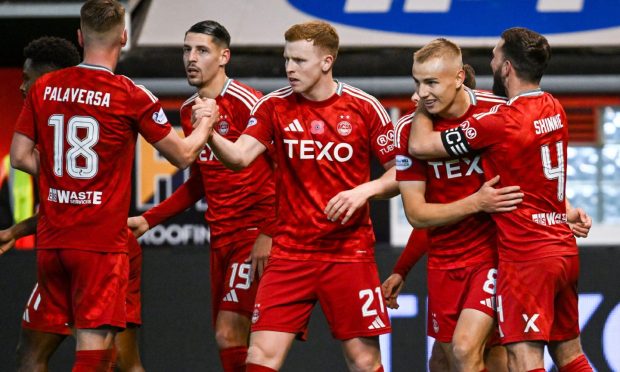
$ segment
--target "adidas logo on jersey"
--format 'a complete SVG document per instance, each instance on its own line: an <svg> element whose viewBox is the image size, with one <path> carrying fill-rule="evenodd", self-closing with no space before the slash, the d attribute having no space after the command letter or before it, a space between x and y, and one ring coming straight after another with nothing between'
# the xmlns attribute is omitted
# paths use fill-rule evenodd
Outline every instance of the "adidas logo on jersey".
<svg viewBox="0 0 620 372"><path fill-rule="evenodd" d="M289 132L304 132L303 128L300 122L296 119L294 119L288 126L284 128L284 131Z"/></svg>
<svg viewBox="0 0 620 372"><path fill-rule="evenodd" d="M237 303L239 302L235 289L232 289L223 299L224 302L233 302Z"/></svg>
<svg viewBox="0 0 620 372"><path fill-rule="evenodd" d="M368 326L369 331L370 330L374 330L376 329L385 328L386 327L384 323L379 316L376 316L376 317L370 326Z"/></svg>

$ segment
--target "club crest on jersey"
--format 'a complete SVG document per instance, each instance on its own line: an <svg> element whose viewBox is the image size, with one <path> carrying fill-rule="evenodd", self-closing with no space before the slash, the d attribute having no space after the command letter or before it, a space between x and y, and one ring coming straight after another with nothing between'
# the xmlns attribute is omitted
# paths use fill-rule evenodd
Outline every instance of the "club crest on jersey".
<svg viewBox="0 0 620 372"><path fill-rule="evenodd" d="M432 319L433 329L435 333L438 333L439 331L439 325L436 319L434 318Z"/></svg>
<svg viewBox="0 0 620 372"><path fill-rule="evenodd" d="M477 132L476 129L470 126L470 122L468 121L464 121L464 122L460 124L460 126L464 132L467 139L473 139L477 136Z"/></svg>
<svg viewBox="0 0 620 372"><path fill-rule="evenodd" d="M227 115L223 115L219 118L222 119L224 119L218 123L217 130L220 135L224 136L228 134L230 129L230 125L229 124L225 119L227 119Z"/></svg>
<svg viewBox="0 0 620 372"><path fill-rule="evenodd" d="M255 117L251 117L248 122L247 125L248 128L253 126L257 124L258 121L257 120Z"/></svg>
<svg viewBox="0 0 620 372"><path fill-rule="evenodd" d="M350 115L340 115L339 119L340 117L341 121L337 125L337 129L338 133L342 136L348 136L352 131L352 125L347 121L341 119L350 119Z"/></svg>
<svg viewBox="0 0 620 372"><path fill-rule="evenodd" d="M253 311L251 320L252 324L256 323L258 321L260 314L259 310L260 306L260 304L255 304L255 307Z"/></svg>
<svg viewBox="0 0 620 372"><path fill-rule="evenodd" d="M154 112L152 115L152 120L156 123L162 125L167 123L169 121L168 120L163 110L163 108L159 108L161 109L157 112Z"/></svg>
<svg viewBox="0 0 620 372"><path fill-rule="evenodd" d="M323 121L319 120L313 120L310 125L312 134L323 134L324 132L325 124Z"/></svg>

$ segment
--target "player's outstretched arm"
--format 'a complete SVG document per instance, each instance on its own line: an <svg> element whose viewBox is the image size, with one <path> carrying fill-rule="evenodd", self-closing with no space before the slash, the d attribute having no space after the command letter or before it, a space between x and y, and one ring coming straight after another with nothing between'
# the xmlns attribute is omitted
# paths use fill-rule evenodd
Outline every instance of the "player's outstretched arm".
<svg viewBox="0 0 620 372"><path fill-rule="evenodd" d="M0 230L0 255L4 254L4 253L13 248L17 239L36 233L36 230L38 218L37 214L8 228L4 230Z"/></svg>
<svg viewBox="0 0 620 372"><path fill-rule="evenodd" d="M576 238L585 238L588 236L590 229L592 225L592 220L590 216L581 208L574 208L566 198L567 220L570 228Z"/></svg>
<svg viewBox="0 0 620 372"><path fill-rule="evenodd" d="M481 212L492 213L507 212L516 209L516 205L522 202L523 196L519 186L509 186L497 189L493 187L499 182L499 175L490 180L485 182L477 192L462 199L449 203L442 204L436 203L427 203L425 197L426 182L422 181L400 181L400 189L403 200L404 210L408 220L412 226L419 228L448 225L459 221L470 215Z"/></svg>
<svg viewBox="0 0 620 372"><path fill-rule="evenodd" d="M396 171L393 160L383 165L387 169L382 176L376 179L362 184L352 189L340 192L331 199L325 207L324 212L330 221L337 221L342 217L341 223L344 224L353 216L355 212L371 199L384 199L393 197L399 194L398 183L395 178Z"/></svg>
<svg viewBox="0 0 620 372"><path fill-rule="evenodd" d="M10 152L10 161L13 168L21 170L34 176L38 176L39 168L39 158L38 153L35 147L36 143L28 137L20 133L16 132L13 137Z"/></svg>
<svg viewBox="0 0 620 372"><path fill-rule="evenodd" d="M170 131L167 136L154 144L155 148L169 161L178 168L183 169L192 164L203 148L213 128L213 126L219 117L219 111L214 99L207 99L201 102L199 98L195 98L204 106L204 115L197 119L194 123L195 128L190 135L182 139L178 135L175 131Z"/></svg>
<svg viewBox="0 0 620 372"><path fill-rule="evenodd" d="M214 132L208 142L209 146L219 160L228 168L236 171L244 169L248 166L261 154L266 150L265 146L255 138L249 135L243 134L234 143L221 136L216 132Z"/></svg>
<svg viewBox="0 0 620 372"><path fill-rule="evenodd" d="M412 122L409 139L408 148L409 153L413 156L420 159L442 158L448 156L441 139L441 132L433 131L433 123L431 118L425 109L424 109L422 104L419 104L416 112L412 119Z"/></svg>

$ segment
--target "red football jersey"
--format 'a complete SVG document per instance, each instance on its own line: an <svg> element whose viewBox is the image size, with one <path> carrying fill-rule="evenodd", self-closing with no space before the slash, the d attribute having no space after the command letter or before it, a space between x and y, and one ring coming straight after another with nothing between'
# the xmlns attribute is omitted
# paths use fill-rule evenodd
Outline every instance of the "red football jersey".
<svg viewBox="0 0 620 372"><path fill-rule="evenodd" d="M245 237L239 231L262 228L275 219L275 184L271 160L267 152L260 156L248 167L241 171L232 171L223 166L206 144L204 149L200 154L193 167L191 177L170 198L143 214L151 226L155 225L190 206L205 195L208 206L205 218L211 229L211 248L216 249ZM234 143L246 127L251 109L262 95L259 91L233 80L229 79L220 95L216 99L219 108L220 118L213 128L220 134ZM185 101L181 108L181 123L186 137L193 131L191 120L191 109L197 93ZM181 198L182 194L190 194L192 198Z"/></svg>
<svg viewBox="0 0 620 372"><path fill-rule="evenodd" d="M351 189L370 180L370 161L373 153L383 165L393 159L393 126L387 113L376 98L358 89L343 83L338 83L337 91L332 97L320 102L310 101L293 92L290 87L283 88L263 97L253 109L245 134L255 137L266 146L273 146L276 160L276 190L278 231L274 238L273 256L287 258L353 262L374 260L374 234L370 220L368 204L359 209L346 224L329 221L324 213L324 209L330 199L340 192Z"/></svg>
<svg viewBox="0 0 620 372"><path fill-rule="evenodd" d="M500 174L500 186L519 185L525 196L514 212L492 214L497 225L499 256L501 260L520 261L533 260L544 257L577 254L576 241L567 223L565 197L566 169L566 154L568 139L568 125L565 113L559 102L549 94L537 89L514 97L505 105L493 107L489 112L475 115L462 123L457 127L442 134L447 150L452 153L459 153L485 149L483 166L487 179ZM462 140L456 142L457 136Z"/></svg>
<svg viewBox="0 0 620 372"><path fill-rule="evenodd" d="M83 64L49 73L39 78L30 90L16 125L16 131L27 136L35 142L40 153L39 192L41 204L37 233L38 248L67 248L107 252L127 251L127 229L126 225L131 193L131 172L133 164L135 142L139 131L151 144L162 139L170 132L171 128L157 98L142 86L137 86L129 79L102 67Z"/></svg>
<svg viewBox="0 0 620 372"><path fill-rule="evenodd" d="M447 204L464 198L476 192L485 181L479 154L446 159L419 160L410 156L407 149L411 123L411 117L405 117L397 123L396 130L400 139L397 143L397 181L426 181L425 200L429 203ZM496 242L496 228L489 214L479 213L452 224L428 229L430 245L428 267L432 269L451 269L464 267L487 261L497 261ZM469 94L471 103L467 111L462 117L450 119L434 117L434 130L442 130L454 127L473 114L487 111L496 104L505 103L505 99L487 92L466 90Z"/></svg>

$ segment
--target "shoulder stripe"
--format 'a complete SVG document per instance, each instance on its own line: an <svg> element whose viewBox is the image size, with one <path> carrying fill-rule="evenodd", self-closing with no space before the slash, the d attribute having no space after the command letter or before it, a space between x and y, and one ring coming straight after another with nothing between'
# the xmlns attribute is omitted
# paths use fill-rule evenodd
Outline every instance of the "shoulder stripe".
<svg viewBox="0 0 620 372"><path fill-rule="evenodd" d="M258 98L252 94L247 90L243 90L239 87L232 84L228 87L227 93L235 97L241 101L250 111L254 105L258 102Z"/></svg>
<svg viewBox="0 0 620 372"><path fill-rule="evenodd" d="M237 82L233 80L233 81L230 86L229 89L233 89L238 92L245 95L254 105L258 100L260 98L252 91L241 85Z"/></svg>
<svg viewBox="0 0 620 372"><path fill-rule="evenodd" d="M356 88L354 88L344 83L343 91L353 96L361 99L366 101L370 103L380 118L383 125L387 125L391 121L390 117L385 109L378 100L374 97Z"/></svg>
<svg viewBox="0 0 620 372"><path fill-rule="evenodd" d="M411 124L413 117L415 113L410 113L412 114L405 115L400 118L397 123L395 129L395 134L394 138L396 148L401 148L401 134L402 130L406 128L408 124Z"/></svg>
<svg viewBox="0 0 620 372"><path fill-rule="evenodd" d="M498 98L493 99L484 97L478 97L478 100L481 101L487 102L504 103L504 105L507 101L498 97Z"/></svg>
<svg viewBox="0 0 620 372"><path fill-rule="evenodd" d="M504 104L500 104L493 106L490 110L490 111L473 115L474 118L478 120L485 117L486 116L491 115L497 113L498 109Z"/></svg>
<svg viewBox="0 0 620 372"><path fill-rule="evenodd" d="M247 97L229 88L227 93L231 96L236 98L242 103L250 110L252 109L253 105L247 98Z"/></svg>
<svg viewBox="0 0 620 372"><path fill-rule="evenodd" d="M284 87L277 90L264 96L258 100L258 101L251 110L250 115L253 115L260 106L269 99L274 98L283 98L288 96L292 94L293 92L292 88L290 86L288 87Z"/></svg>
<svg viewBox="0 0 620 372"><path fill-rule="evenodd" d="M181 106L181 108L182 108L193 102L198 96L198 93L195 93L186 100Z"/></svg>

